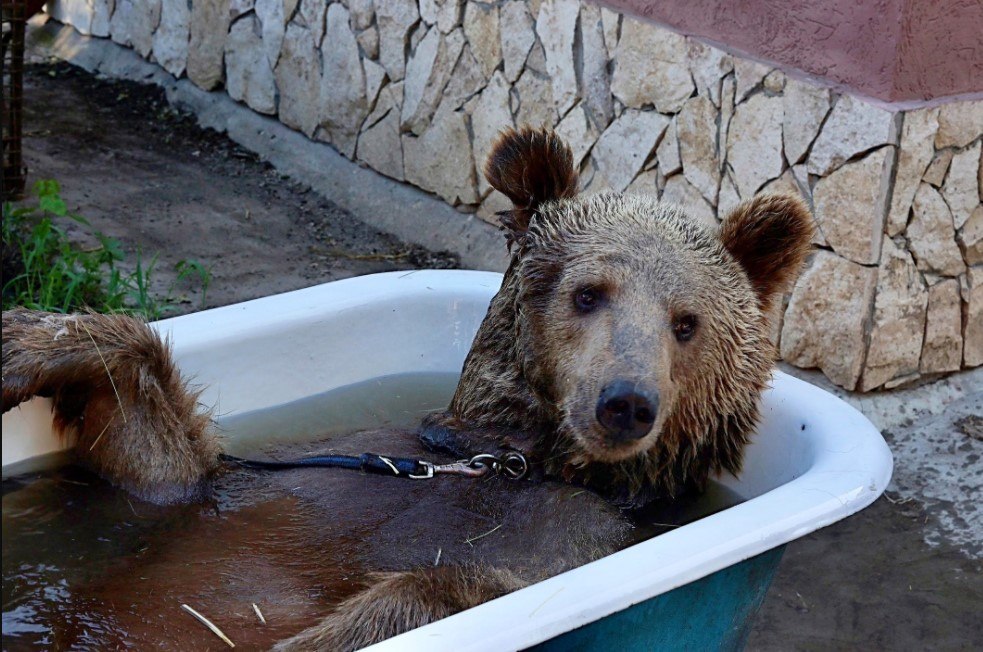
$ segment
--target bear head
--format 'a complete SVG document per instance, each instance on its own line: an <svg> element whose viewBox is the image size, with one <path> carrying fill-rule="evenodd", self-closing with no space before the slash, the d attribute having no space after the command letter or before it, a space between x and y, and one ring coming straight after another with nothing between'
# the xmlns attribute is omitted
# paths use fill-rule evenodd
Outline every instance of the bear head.
<svg viewBox="0 0 983 652"><path fill-rule="evenodd" d="M501 134L484 169L490 184L510 198L514 207L500 215L513 258L466 360L460 383L448 411L428 418L422 432L424 441L437 446L474 439L494 437L497 444L525 449L547 474L586 485L624 501L676 496L684 487L702 487L710 473L739 471L744 448L758 418L759 396L768 383L776 354L770 338L772 307L795 279L809 251L813 228L809 211L800 199L785 195L762 195L746 201L729 213L718 230L689 217L683 208L647 197L621 193L578 195L578 178L569 148L551 131L524 129Z"/></svg>

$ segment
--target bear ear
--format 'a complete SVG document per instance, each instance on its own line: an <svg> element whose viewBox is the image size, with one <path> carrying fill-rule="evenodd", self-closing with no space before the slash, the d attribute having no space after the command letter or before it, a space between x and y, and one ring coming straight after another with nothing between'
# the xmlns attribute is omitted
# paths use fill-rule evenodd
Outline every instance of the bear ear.
<svg viewBox="0 0 983 652"><path fill-rule="evenodd" d="M524 127L518 130L509 129L500 133L485 164L484 173L491 186L504 194L512 201L514 209L498 213L507 232L507 240L510 247L513 242L522 243L530 221L539 206L544 202L574 196L578 189L578 174L574 168L572 150L551 130Z"/></svg>
<svg viewBox="0 0 983 652"><path fill-rule="evenodd" d="M796 196L784 194L764 194L740 203L723 221L719 235L724 246L745 270L758 296L762 311L768 313L774 298L794 283L809 252L814 231L813 219L806 204Z"/></svg>

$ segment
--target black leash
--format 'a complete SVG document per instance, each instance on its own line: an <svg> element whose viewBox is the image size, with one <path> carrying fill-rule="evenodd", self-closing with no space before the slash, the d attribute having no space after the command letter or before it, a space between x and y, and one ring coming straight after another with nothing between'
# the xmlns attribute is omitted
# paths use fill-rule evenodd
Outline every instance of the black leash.
<svg viewBox="0 0 983 652"><path fill-rule="evenodd" d="M367 453L358 456L338 455L321 455L282 461L267 461L247 459L225 454L219 456L222 461L236 464L245 468L261 470L284 470L300 468L342 468L370 473L418 480L432 478L436 475L457 475L472 478L479 478L491 473L502 475L509 479L516 480L524 478L528 471L528 463L522 454L516 451L508 451L499 456L484 453L448 464L435 464L431 462L409 458L399 458Z"/></svg>

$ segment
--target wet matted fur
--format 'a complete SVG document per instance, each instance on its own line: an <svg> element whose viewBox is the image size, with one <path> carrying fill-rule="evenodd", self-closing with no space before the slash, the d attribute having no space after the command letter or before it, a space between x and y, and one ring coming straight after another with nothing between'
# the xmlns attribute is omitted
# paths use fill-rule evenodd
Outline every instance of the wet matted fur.
<svg viewBox="0 0 983 652"><path fill-rule="evenodd" d="M56 427L67 437L75 439L75 453L85 465L140 498L159 504L201 499L206 493L208 476L217 468L221 447L211 425L211 412L198 405L199 392L190 387L173 362L169 346L156 332L137 319L122 315L77 314L67 315L19 309L2 312L2 334L3 412L36 395L53 398Z"/></svg>
<svg viewBox="0 0 983 652"><path fill-rule="evenodd" d="M802 201L787 195L762 196L740 204L716 231L697 222L678 207L645 197L613 193L579 197L570 149L550 131L525 129L505 132L494 147L485 172L491 184L515 203L502 217L513 259L468 355L449 409L428 417L411 444L396 433L365 435L361 443L392 441L391 453L428 451L446 459L503 448L523 450L532 463L537 480L506 487L501 480L467 485L441 478L429 499L406 507L462 516L443 520L448 566L424 568L437 540L432 530L386 540L387 521L368 508L347 512L372 521L368 569L391 571L339 605L324 621L280 644L280 649L349 649L376 641L470 607L612 551L625 542L630 525L613 505L634 507L703 487L711 474L740 471L743 451L757 420L760 394L770 378L775 352L769 338L769 309L796 277L809 250L813 223ZM81 457L111 481L150 499L188 498L215 470L218 447L161 341L136 322L90 315L62 317L20 311L4 316L4 410L34 394L54 395L59 421L80 429ZM325 511L336 510L371 482L374 508L407 499L399 481L309 470L284 480ZM613 438L598 423L596 408L602 389L618 380L657 398L652 430L629 440ZM535 514L484 540L488 547L454 553L452 542L462 540L458 521L504 514ZM144 410L152 427L136 430L114 417L118 407L138 415ZM588 501L567 500L573 484L589 488ZM593 298L588 311L577 302L585 291ZM166 490L157 496L152 487L163 479ZM91 332L100 351L85 346ZM399 562L385 557L398 549ZM8 399L8 370L14 380Z"/></svg>

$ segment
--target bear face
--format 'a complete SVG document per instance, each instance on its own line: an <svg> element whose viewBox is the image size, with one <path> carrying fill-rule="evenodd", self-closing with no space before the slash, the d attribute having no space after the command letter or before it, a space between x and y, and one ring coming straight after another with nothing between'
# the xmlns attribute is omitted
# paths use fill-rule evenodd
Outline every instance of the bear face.
<svg viewBox="0 0 983 652"><path fill-rule="evenodd" d="M754 356L754 366L768 368L769 347L764 321L748 279L710 231L674 207L642 196L606 194L546 204L531 224L518 265L518 331L526 347L524 372L541 397L558 408L558 427L576 447L572 462L620 462L650 449L671 427L674 416L687 409L688 396L712 401L717 390L733 382L741 384L720 398L742 391L757 392L761 385L741 376L731 363Z"/></svg>
<svg viewBox="0 0 983 652"><path fill-rule="evenodd" d="M796 276L809 250L813 222L801 201L791 196L762 196L744 203L726 218L720 230L706 227L677 207L646 197L614 193L578 197L570 150L551 132L527 130L505 132L490 156L486 174L491 184L512 199L514 208L501 216L514 257L465 363L460 384L448 412L424 424L425 442L435 426L453 431L456 440L487 432L501 445L523 448L550 474L632 502L657 496L671 497L687 486L701 487L711 472L740 470L742 451L758 417L758 398L769 380L775 353L768 336L770 307Z"/></svg>

